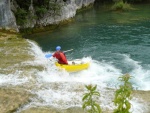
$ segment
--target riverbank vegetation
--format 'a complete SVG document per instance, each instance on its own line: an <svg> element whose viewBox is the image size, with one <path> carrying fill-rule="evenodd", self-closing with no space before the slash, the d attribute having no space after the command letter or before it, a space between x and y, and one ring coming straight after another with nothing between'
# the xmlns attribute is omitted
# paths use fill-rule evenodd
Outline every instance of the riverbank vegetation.
<svg viewBox="0 0 150 113"><path fill-rule="evenodd" d="M95 96L98 97L100 96L100 93L97 91L96 90L97 86L87 85L85 86L88 91L89 92L85 93L83 98L82 99L83 103L84 102L82 106L82 108L88 111L88 113L101 113L102 110L101 109L99 104L95 101L97 99L94 98Z"/></svg>
<svg viewBox="0 0 150 113"><path fill-rule="evenodd" d="M16 0L16 1L18 5L17 10L15 10L13 11L15 15L16 19L18 25L22 26L28 22L26 21L30 18L29 17L33 19L39 19L43 17L45 13L47 13L52 16L57 15L59 15L60 7L61 9L61 4L57 3L57 1L53 0L24 0L26 1L22 0ZM32 14L34 13L35 15Z"/></svg>
<svg viewBox="0 0 150 113"><path fill-rule="evenodd" d="M111 10L116 11L127 11L135 9L130 5L133 4L131 5L136 4L139 3L137 4L148 3L149 2L150 4L150 0L104 0L106 1L102 0L98 0L100 1L96 0L96 2L94 3L99 4L112 4L111 9Z"/></svg>
<svg viewBox="0 0 150 113"><path fill-rule="evenodd" d="M131 77L129 74L126 74L124 75L120 77L119 76L119 81L123 82L123 84L118 87L120 88L115 91L115 97L113 101L116 107L116 109L114 109L113 113L130 113L131 104L130 101L132 99L131 96L133 90L132 85L129 81ZM101 113L102 111L100 106L96 101L95 97L93 96L98 96L99 98L100 94L98 91L96 91L97 86L87 85L85 86L88 91L88 93L85 93L82 99L83 103L82 108L88 112L89 113Z"/></svg>
<svg viewBox="0 0 150 113"><path fill-rule="evenodd" d="M37 33L38 31L40 32L41 30L41 26L39 27L38 22L34 27L34 28L27 27L23 27L28 23L30 23L30 22L27 21L31 21L31 23L32 25L32 22L36 22L33 20L39 20L44 17L45 13L46 14L50 16L59 16L61 11L61 7L66 4L59 3L57 0L23 0L16 0L16 10L13 10L14 13L16 18L17 25L18 25L21 32L24 32L28 34L28 33L36 31ZM110 10L115 11L127 11L132 10L134 6L131 6L131 4L142 3L150 2L150 0L95 0L95 3L93 3L99 5L106 4L104 5L111 4L110 9ZM77 10L77 12L85 10L87 8L91 7L91 5L88 7L82 7L82 9ZM44 28L46 27L45 31L46 30L48 29L46 28L50 28L54 26L55 25L48 25L49 27L44 26ZM67 2L67 0L62 0L65 2L63 3ZM36 30L31 30L35 28ZM37 28L40 28L39 30ZM42 28L43 30L43 25ZM62 23L61 21L60 23Z"/></svg>
<svg viewBox="0 0 150 113"><path fill-rule="evenodd" d="M131 104L129 100L133 99L131 98L132 90L133 90L132 85L129 81L131 77L129 74L125 74L124 76L119 77L119 80L123 82L123 85L120 85L119 89L117 89L115 93L115 97L113 103L114 101L115 106L117 106L117 107L114 111L114 113L130 113Z"/></svg>
<svg viewBox="0 0 150 113"><path fill-rule="evenodd" d="M113 6L112 5L112 10L120 10L125 11L133 9L130 4L126 3L128 2L123 2L123 0L118 0L120 1L115 2Z"/></svg>

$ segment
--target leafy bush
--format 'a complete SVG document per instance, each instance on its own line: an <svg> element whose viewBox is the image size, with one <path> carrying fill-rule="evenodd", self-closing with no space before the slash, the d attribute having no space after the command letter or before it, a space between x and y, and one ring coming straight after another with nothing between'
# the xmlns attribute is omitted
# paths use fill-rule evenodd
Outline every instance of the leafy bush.
<svg viewBox="0 0 150 113"><path fill-rule="evenodd" d="M112 10L130 10L131 8L130 3L129 5L126 1L125 3L121 0L122 1L114 2L116 3L112 6Z"/></svg>
<svg viewBox="0 0 150 113"><path fill-rule="evenodd" d="M49 5L49 9L52 11L54 12L50 14L52 15L56 15L54 14L59 15L60 13L60 12L62 5L54 2L50 2Z"/></svg>
<svg viewBox="0 0 150 113"><path fill-rule="evenodd" d="M84 102L82 106L83 109L85 109L90 113L101 113L101 109L99 105L100 104L98 104L93 100L94 98L94 96L100 96L100 93L96 91L97 85L96 86L88 85L89 86L85 86L88 91L88 93L85 93L83 98L82 99L83 103Z"/></svg>
<svg viewBox="0 0 150 113"><path fill-rule="evenodd" d="M38 17L39 16L42 17L48 10L47 11L46 7L42 6L38 7L36 7L35 11L36 9L36 13Z"/></svg>
<svg viewBox="0 0 150 113"><path fill-rule="evenodd" d="M116 107L117 105L117 109L114 110L114 113L130 113L129 111L131 107L131 103L128 101L131 100L131 96L132 90L132 88L133 90L132 85L129 81L129 79L132 77L128 74L125 75L121 77L119 77L119 80L123 82L124 82L124 84L119 86L121 87L117 90L116 89L114 103Z"/></svg>
<svg viewBox="0 0 150 113"><path fill-rule="evenodd" d="M16 13L15 14L16 20L18 25L23 25L27 22L27 18L26 18L28 13L27 12L26 10L19 8L18 8Z"/></svg>
<svg viewBox="0 0 150 113"><path fill-rule="evenodd" d="M61 9L61 5L58 3L55 2L57 1L49 0L33 0L33 6L35 10L35 14L37 14L33 17L31 18L37 18L35 19L39 18L38 19L42 17L43 17L43 15L49 11L49 14L52 15L59 15L59 13ZM16 0L18 6L19 6L17 10L18 11L13 13L15 13L16 20L18 25L22 26L23 25L27 22L27 17L31 15L30 14L29 11L28 11L31 4L31 0Z"/></svg>
<svg viewBox="0 0 150 113"><path fill-rule="evenodd" d="M27 11L28 10L31 3L31 0L15 0L21 9L23 9Z"/></svg>

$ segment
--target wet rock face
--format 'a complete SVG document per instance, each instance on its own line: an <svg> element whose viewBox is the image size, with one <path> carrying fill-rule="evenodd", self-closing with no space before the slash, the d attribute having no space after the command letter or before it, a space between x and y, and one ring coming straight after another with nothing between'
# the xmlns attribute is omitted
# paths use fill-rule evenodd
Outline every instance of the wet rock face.
<svg viewBox="0 0 150 113"><path fill-rule="evenodd" d="M17 30L16 22L15 17L10 8L10 0L1 0L0 3L0 27L8 28L12 29L12 28L16 30Z"/></svg>

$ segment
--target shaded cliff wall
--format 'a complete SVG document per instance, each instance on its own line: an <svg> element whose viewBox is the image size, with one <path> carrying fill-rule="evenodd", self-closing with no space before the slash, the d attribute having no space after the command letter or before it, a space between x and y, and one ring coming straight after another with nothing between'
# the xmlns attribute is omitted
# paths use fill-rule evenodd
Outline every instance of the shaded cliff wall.
<svg viewBox="0 0 150 113"><path fill-rule="evenodd" d="M10 0L1 0L0 3L0 27L5 27L12 28L17 30L21 28L32 28L36 26L45 26L53 24L59 24L60 21L66 20L75 16L77 10L94 3L95 0L64 0L66 1L61 0L57 0L57 5L58 3L61 7L59 13L59 14L54 15L50 15L50 12L54 12L51 10L47 12L41 17L37 19L32 17L36 16L35 9L33 3L29 6L30 15L27 16L27 21L24 25L18 26L16 26L16 19L13 13L14 12L14 8L16 10L18 6L17 2L15 0L11 0L11 3L10 2ZM10 3L11 5L11 7L10 8ZM12 11L13 9L13 12Z"/></svg>
<svg viewBox="0 0 150 113"><path fill-rule="evenodd" d="M11 10L11 7L10 0L0 0L0 27L3 28L9 29L10 28L15 30L18 31L16 23L16 20L14 15Z"/></svg>
<svg viewBox="0 0 150 113"><path fill-rule="evenodd" d="M82 7L87 6L92 3L94 3L95 0L67 0L65 3L63 0L59 0L56 2L62 6L60 10L60 14L59 15L49 16L47 15L49 14L45 14L43 18L41 18L38 22L37 20L38 25L43 25L54 24L52 23L58 24L60 21L68 19L75 16L77 9L81 9Z"/></svg>

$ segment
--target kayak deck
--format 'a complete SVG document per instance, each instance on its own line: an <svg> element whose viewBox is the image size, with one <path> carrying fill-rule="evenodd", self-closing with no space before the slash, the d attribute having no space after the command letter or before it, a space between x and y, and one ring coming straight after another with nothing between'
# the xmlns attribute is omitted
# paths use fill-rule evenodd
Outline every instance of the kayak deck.
<svg viewBox="0 0 150 113"><path fill-rule="evenodd" d="M56 66L64 69L69 72L75 72L83 70L88 68L90 64L89 62L84 63L81 61L68 61L68 65L62 64L60 64L56 62L55 64Z"/></svg>

